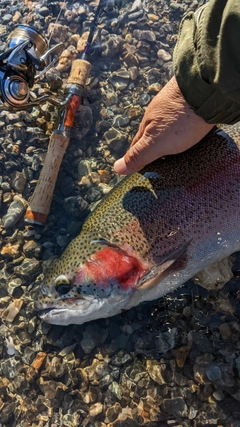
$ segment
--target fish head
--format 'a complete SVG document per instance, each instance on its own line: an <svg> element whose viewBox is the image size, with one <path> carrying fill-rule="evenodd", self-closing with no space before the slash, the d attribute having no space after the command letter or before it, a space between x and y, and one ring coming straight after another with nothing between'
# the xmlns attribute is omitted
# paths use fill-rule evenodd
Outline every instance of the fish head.
<svg viewBox="0 0 240 427"><path fill-rule="evenodd" d="M43 281L33 297L35 302L35 308L38 312L39 316L48 323L65 325L74 324L81 324L95 319L109 317L121 312L127 304L133 293L137 288L139 281L149 269L149 265L145 262L126 244L122 247L101 239L91 240L87 247L87 252L79 261L79 256L74 257L74 240L67 248L62 257L54 261L47 272ZM69 259L71 253L71 262Z"/></svg>

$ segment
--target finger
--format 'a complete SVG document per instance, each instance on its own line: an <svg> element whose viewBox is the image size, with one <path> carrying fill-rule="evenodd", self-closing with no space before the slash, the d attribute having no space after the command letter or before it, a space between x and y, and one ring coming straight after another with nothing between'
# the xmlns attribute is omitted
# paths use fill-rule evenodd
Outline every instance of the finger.
<svg viewBox="0 0 240 427"><path fill-rule="evenodd" d="M114 167L115 171L120 174L130 174L138 171L142 169L146 165L160 156L159 155L150 143L152 142L151 138L144 135L144 136L133 145L130 148L124 156L120 159L115 162Z"/></svg>
<svg viewBox="0 0 240 427"><path fill-rule="evenodd" d="M134 137L132 141L131 146L132 146L142 137L144 132L144 127L142 122L139 127L138 131Z"/></svg>

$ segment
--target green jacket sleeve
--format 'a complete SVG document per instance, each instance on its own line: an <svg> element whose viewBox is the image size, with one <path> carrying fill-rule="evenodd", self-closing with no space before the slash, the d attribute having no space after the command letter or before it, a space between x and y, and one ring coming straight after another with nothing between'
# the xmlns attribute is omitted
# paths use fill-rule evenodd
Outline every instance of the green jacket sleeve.
<svg viewBox="0 0 240 427"><path fill-rule="evenodd" d="M213 124L220 123L233 124L240 120L240 0L211 0L195 13L191 12L185 15L180 25L179 36L174 52L173 61L174 73L181 91L185 99L193 110L207 122Z"/></svg>

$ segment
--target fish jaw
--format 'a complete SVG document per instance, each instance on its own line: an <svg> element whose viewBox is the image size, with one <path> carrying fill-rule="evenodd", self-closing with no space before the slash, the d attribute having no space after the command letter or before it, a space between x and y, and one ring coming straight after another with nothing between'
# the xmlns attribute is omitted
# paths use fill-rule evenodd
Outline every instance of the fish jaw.
<svg viewBox="0 0 240 427"><path fill-rule="evenodd" d="M124 295L118 295L112 294L108 299L92 298L93 299L87 298L72 300L70 304L61 305L44 309L41 309L38 314L40 318L50 324L67 326L71 324L80 325L87 322L101 318L107 318L115 315L121 312L130 298L132 292L128 290L128 293Z"/></svg>
<svg viewBox="0 0 240 427"><path fill-rule="evenodd" d="M110 317L121 312L128 303L132 295L136 290L140 279L144 276L151 266L144 262L134 254L133 250L126 246L125 249L113 247L104 246L96 252L76 269L75 274L70 274L66 275L62 274L57 277L46 277L35 297L35 308L39 313L39 317L48 323L61 325L80 324L100 318ZM70 289L63 295L59 295L57 291L57 285L69 283Z"/></svg>

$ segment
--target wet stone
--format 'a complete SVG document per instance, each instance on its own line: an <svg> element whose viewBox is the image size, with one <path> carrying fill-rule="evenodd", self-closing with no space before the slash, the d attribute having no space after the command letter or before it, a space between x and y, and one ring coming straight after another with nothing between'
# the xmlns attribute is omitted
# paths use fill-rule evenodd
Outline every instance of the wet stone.
<svg viewBox="0 0 240 427"><path fill-rule="evenodd" d="M23 247L23 251L26 256L26 257L33 258L31 257L38 258L39 258L41 254L41 245L37 242L33 240L30 240L25 243Z"/></svg>
<svg viewBox="0 0 240 427"><path fill-rule="evenodd" d="M161 409L168 414L182 417L187 417L188 415L188 409L186 404L183 398L179 397L175 397L177 398L168 399L164 399L163 403L161 405Z"/></svg>
<svg viewBox="0 0 240 427"><path fill-rule="evenodd" d="M27 277L31 275L36 274L39 269L40 265L40 262L36 260L26 258L21 265L16 267L15 269L15 273L27 278Z"/></svg>
<svg viewBox="0 0 240 427"><path fill-rule="evenodd" d="M139 74L138 67L134 66L132 67L130 67L128 71L129 71L129 75L131 79L131 80L135 81L137 78Z"/></svg>
<svg viewBox="0 0 240 427"><path fill-rule="evenodd" d="M216 381L221 379L222 375L221 370L217 364L211 363L206 368L205 372L207 376L210 381Z"/></svg>
<svg viewBox="0 0 240 427"><path fill-rule="evenodd" d="M4 192L6 193L3 193L2 199L4 203L8 203L12 201L13 198L12 193L8 192ZM3 220L4 222L4 219Z"/></svg>
<svg viewBox="0 0 240 427"><path fill-rule="evenodd" d="M116 398L117 396L117 399L121 400L122 394L121 388L120 387L118 383L114 381L109 385L108 389Z"/></svg>
<svg viewBox="0 0 240 427"><path fill-rule="evenodd" d="M49 15L50 13L49 8L44 6L42 7L38 10L39 14L45 17Z"/></svg>
<svg viewBox="0 0 240 427"><path fill-rule="evenodd" d="M1 369L2 375L3 375L10 380L14 379L18 374L22 366L21 367L21 362L14 357L10 357L12 358L5 360L1 362Z"/></svg>
<svg viewBox="0 0 240 427"><path fill-rule="evenodd" d="M182 12L184 12L185 9L183 4L182 6L180 3L173 1L170 4L170 8L173 12L177 11Z"/></svg>
<svg viewBox="0 0 240 427"><path fill-rule="evenodd" d="M24 199L18 196L15 196L13 201L10 205L6 214L3 220L3 224L5 228L10 228L14 226L16 224L26 211L27 203Z"/></svg>
<svg viewBox="0 0 240 427"><path fill-rule="evenodd" d="M153 31L149 30L145 30L141 31L142 30L135 29L133 32L133 36L138 40L148 41L151 42L155 42L156 40L156 36Z"/></svg>
<svg viewBox="0 0 240 427"><path fill-rule="evenodd" d="M14 411L16 404L14 401L13 402L7 403L1 410L1 422L4 423L10 422L10 421L13 417Z"/></svg>
<svg viewBox="0 0 240 427"><path fill-rule="evenodd" d="M108 92L105 97L105 105L107 106L116 105L118 102L118 97L116 93L112 92ZM104 125L101 126L104 127Z"/></svg>
<svg viewBox="0 0 240 427"><path fill-rule="evenodd" d="M156 344L158 349L159 353L164 354L168 351L174 348L176 344L176 339L177 329L175 328L171 328L173 329L169 329L169 331L159 333Z"/></svg>
<svg viewBox="0 0 240 427"><path fill-rule="evenodd" d="M85 368L85 372L87 375L90 381L97 380L99 380L109 373L110 369L108 365L105 361L101 361L98 359L93 359L92 364L89 366Z"/></svg>
<svg viewBox="0 0 240 427"><path fill-rule="evenodd" d="M166 51L163 49L159 49L157 53L158 58L163 60L164 61L170 61L172 59L171 54L170 54Z"/></svg>
<svg viewBox="0 0 240 427"><path fill-rule="evenodd" d="M117 355L112 358L112 362L110 362L114 365L119 366L125 365L123 364L130 362L132 359L131 355L127 353L119 352Z"/></svg>
<svg viewBox="0 0 240 427"><path fill-rule="evenodd" d="M39 413L44 414L42 413L47 413L49 407L51 406L50 402L51 401L44 396L43 395L39 395L36 400L35 404L37 409Z"/></svg>
<svg viewBox="0 0 240 427"><path fill-rule="evenodd" d="M115 116L113 123L113 126L119 127L123 127L128 125L130 121L127 115L118 115L120 116Z"/></svg>
<svg viewBox="0 0 240 427"><path fill-rule="evenodd" d="M150 95L156 95L161 89L162 88L160 84L156 83L148 86L148 91Z"/></svg>
<svg viewBox="0 0 240 427"><path fill-rule="evenodd" d="M3 25L9 23L12 19L12 15L10 14L5 14L7 15L3 15L1 18L2 23Z"/></svg>
<svg viewBox="0 0 240 427"><path fill-rule="evenodd" d="M23 193L27 180L24 172L14 171L11 175L12 181L12 185L14 189L15 190L20 193Z"/></svg>
<svg viewBox="0 0 240 427"><path fill-rule="evenodd" d="M48 35L51 36L56 43L65 42L68 40L68 28L65 26L58 23L50 23L49 27L48 28Z"/></svg>
<svg viewBox="0 0 240 427"><path fill-rule="evenodd" d="M76 412L72 414L67 414L62 417L63 425L67 427L79 427L81 419L81 417L80 413L76 413Z"/></svg>
<svg viewBox="0 0 240 427"><path fill-rule="evenodd" d="M143 93L140 97L139 102L141 106L145 106L148 105L149 101L150 103L151 97L148 95L150 94Z"/></svg>
<svg viewBox="0 0 240 427"><path fill-rule="evenodd" d="M27 347L24 349L24 353L22 357L23 362L28 365L31 365L35 357L35 351L30 348L31 347Z"/></svg>
<svg viewBox="0 0 240 427"><path fill-rule="evenodd" d="M121 70L117 72L114 72L110 75L109 80L117 90L121 90L119 91L126 89L129 83L129 78L130 78L129 74L127 70Z"/></svg>
<svg viewBox="0 0 240 427"><path fill-rule="evenodd" d="M226 323L224 323L220 325L219 328L220 333L223 340L227 340L231 337L232 333L230 326Z"/></svg>
<svg viewBox="0 0 240 427"><path fill-rule="evenodd" d="M87 326L83 334L83 338L81 341L81 346L85 353L90 353L94 347L97 347L100 343L104 343L106 338L106 332L102 329L96 327L94 328L90 326Z"/></svg>
<svg viewBox="0 0 240 427"><path fill-rule="evenodd" d="M11 189L10 183L9 182L5 182L5 181L1 183L1 189L5 192L9 192Z"/></svg>
<svg viewBox="0 0 240 427"><path fill-rule="evenodd" d="M14 296L17 297L18 295L18 293L20 297L22 293L20 288L22 284L22 282L21 278L16 277L12 277L12 279L8 282L7 287L7 291L8 289L9 294Z"/></svg>
<svg viewBox="0 0 240 427"><path fill-rule="evenodd" d="M102 403L98 402L90 406L89 410L89 414L90 416L95 418L97 415L101 414L103 410L103 406Z"/></svg>
<svg viewBox="0 0 240 427"><path fill-rule="evenodd" d="M124 57L123 59L124 63L127 67L138 67L139 63L138 58L134 55L132 53L128 52Z"/></svg>
<svg viewBox="0 0 240 427"><path fill-rule="evenodd" d="M113 150L117 152L122 148L122 146L126 141L126 135L114 128L111 128L111 129L104 133L104 137L108 145L110 150Z"/></svg>
<svg viewBox="0 0 240 427"><path fill-rule="evenodd" d="M111 57L117 54L121 51L124 40L121 36L114 34L108 34L110 35L106 36L104 43L104 50L102 53L102 57L105 57L110 55Z"/></svg>
<svg viewBox="0 0 240 427"><path fill-rule="evenodd" d="M84 198L79 195L79 196L74 197L74 196L69 197L64 200L64 207L65 211L77 218L78 217L82 216L83 212L88 208L88 204Z"/></svg>
<svg viewBox="0 0 240 427"><path fill-rule="evenodd" d="M60 72L55 68L51 68L51 69L47 71L45 75L46 77L46 79L49 85L50 90L55 91L56 91L61 88L62 84L63 86L63 81L61 77Z"/></svg>
<svg viewBox="0 0 240 427"><path fill-rule="evenodd" d="M146 365L146 369L152 379L160 385L162 385L166 382L163 375L164 374L166 369L166 365L162 362L162 364L160 361L160 363L155 360L147 360Z"/></svg>
<svg viewBox="0 0 240 427"><path fill-rule="evenodd" d="M23 304L23 301L19 299L14 299L10 304L4 311L2 315L2 318L7 321L9 322L13 322L15 318L18 314L20 311Z"/></svg>
<svg viewBox="0 0 240 427"><path fill-rule="evenodd" d="M87 160L80 160L78 164L78 180L80 181L82 177L88 175L91 171L91 165L89 161Z"/></svg>
<svg viewBox="0 0 240 427"><path fill-rule="evenodd" d="M87 199L89 203L90 203L100 200L102 195L100 188L96 187L92 187L88 190L87 195Z"/></svg>
<svg viewBox="0 0 240 427"><path fill-rule="evenodd" d="M21 254L20 250L21 246L20 243L10 244L12 243L8 243L4 245L3 245L1 249L1 255L5 258L18 258Z"/></svg>

